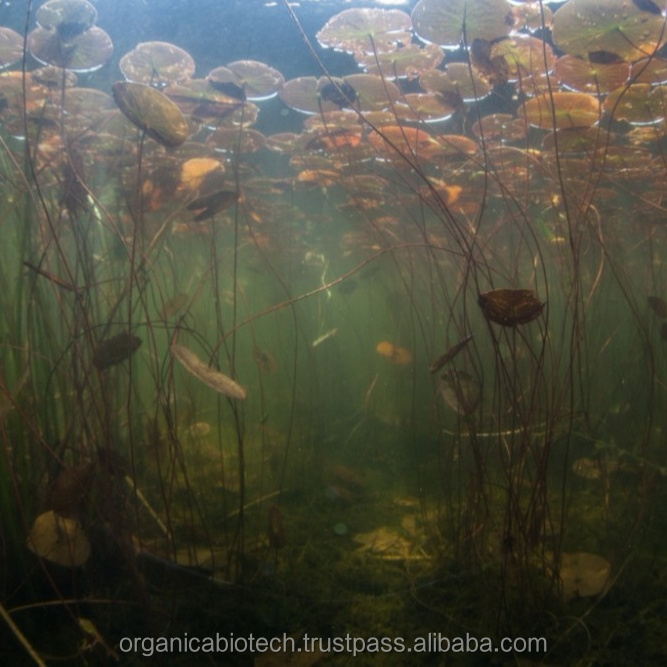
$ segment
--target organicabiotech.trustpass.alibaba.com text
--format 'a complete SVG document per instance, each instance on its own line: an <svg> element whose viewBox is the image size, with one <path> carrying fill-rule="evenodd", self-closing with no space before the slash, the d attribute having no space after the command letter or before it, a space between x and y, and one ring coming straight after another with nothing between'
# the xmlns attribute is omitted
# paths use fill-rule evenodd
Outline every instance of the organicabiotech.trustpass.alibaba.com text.
<svg viewBox="0 0 667 667"><path fill-rule="evenodd" d="M408 641L401 637L357 637L349 635L330 637L315 637L305 634L299 638L285 634L268 638L254 635L241 636L217 634L203 637L185 634L181 636L165 637L123 637L118 644L121 653L133 653L148 657L158 653L214 653L218 654L247 653L309 653L313 652L330 653L347 653L354 657L366 653L491 653L544 654L547 650L547 642L545 638L536 637L526 638L519 637L513 638L506 637L497 642L488 637L478 638L470 634L451 637L435 631Z"/></svg>

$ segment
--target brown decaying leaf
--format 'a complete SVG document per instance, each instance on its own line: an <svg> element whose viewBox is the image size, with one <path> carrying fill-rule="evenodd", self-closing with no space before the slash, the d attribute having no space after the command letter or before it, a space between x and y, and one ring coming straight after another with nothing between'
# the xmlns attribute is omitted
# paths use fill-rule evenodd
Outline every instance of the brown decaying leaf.
<svg viewBox="0 0 667 667"><path fill-rule="evenodd" d="M478 303L486 318L500 325L510 327L530 322L538 317L546 304L539 301L534 291L526 289L497 289L478 295Z"/></svg>

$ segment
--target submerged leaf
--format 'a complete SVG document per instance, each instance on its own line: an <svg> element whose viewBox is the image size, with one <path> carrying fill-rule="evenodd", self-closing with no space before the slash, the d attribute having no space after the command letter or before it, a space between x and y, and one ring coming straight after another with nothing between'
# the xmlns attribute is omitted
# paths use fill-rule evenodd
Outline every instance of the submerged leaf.
<svg viewBox="0 0 667 667"><path fill-rule="evenodd" d="M40 557L62 566L69 567L77 567L83 565L88 559L90 555L90 543L78 521L74 519L62 517L52 510L40 515L36 518L28 534L27 543L28 549Z"/></svg>
<svg viewBox="0 0 667 667"><path fill-rule="evenodd" d="M247 397L247 390L230 378L222 373L211 368L202 361L196 354L185 347L176 343L172 343L171 349L172 353L185 369L200 380L205 384L216 391L234 399L243 400Z"/></svg>
<svg viewBox="0 0 667 667"><path fill-rule="evenodd" d="M476 379L471 375L465 371L452 370L445 373L440 377L439 386L442 397L447 404L458 413L462 415L470 415L476 409L479 404L481 396L481 389Z"/></svg>
<svg viewBox="0 0 667 667"><path fill-rule="evenodd" d="M541 313L545 304L539 301L534 291L525 289L498 289L479 295L478 300L479 305L487 319L501 325L511 327L529 322L537 318Z"/></svg>
<svg viewBox="0 0 667 667"><path fill-rule="evenodd" d="M121 333L109 339L104 340L97 346L92 359L94 366L100 370L104 370L109 367L117 364L128 358L141 346L142 342L140 338L127 333Z"/></svg>
<svg viewBox="0 0 667 667"><path fill-rule="evenodd" d="M568 601L577 596L584 597L590 597L598 595L604 590L608 583L611 571L611 565L607 560L595 554L584 552L576 553L561 553L561 562L560 575L562 582L564 600Z"/></svg>
<svg viewBox="0 0 667 667"><path fill-rule="evenodd" d="M433 374L440 370L443 366L449 362L472 340L473 336L474 335L470 334L450 348L442 355L432 363L429 370Z"/></svg>
<svg viewBox="0 0 667 667"><path fill-rule="evenodd" d="M166 95L148 85L130 82L117 82L112 87L113 97L122 113L135 125L149 136L159 143L169 148L174 148L180 145L187 139L189 132L187 121L176 104L169 99Z"/></svg>

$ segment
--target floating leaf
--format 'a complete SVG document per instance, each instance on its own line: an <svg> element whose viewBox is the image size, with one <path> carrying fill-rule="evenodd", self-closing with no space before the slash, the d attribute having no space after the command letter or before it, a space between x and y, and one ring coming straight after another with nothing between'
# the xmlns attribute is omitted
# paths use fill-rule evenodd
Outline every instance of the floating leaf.
<svg viewBox="0 0 667 667"><path fill-rule="evenodd" d="M623 86L630 76L630 64L621 60L611 63L593 63L570 55L566 55L555 61L554 74L561 84L573 90L588 93L597 94L606 93Z"/></svg>
<svg viewBox="0 0 667 667"><path fill-rule="evenodd" d="M243 60L230 63L226 66L235 76L239 82L245 95L249 100L260 101L272 98L278 93L284 82L284 77L279 71L261 62L252 60ZM214 72L210 72L208 79L210 83Z"/></svg>
<svg viewBox="0 0 667 667"><path fill-rule="evenodd" d="M551 46L540 39L526 35L516 35L492 44L490 51L490 58L492 62L502 59L506 66L508 81L522 81L527 78L537 77L552 69L555 60Z"/></svg>
<svg viewBox="0 0 667 667"><path fill-rule="evenodd" d="M16 32L6 27L0 27L0 70L7 68L21 59L23 52L23 38Z"/></svg>
<svg viewBox="0 0 667 667"><path fill-rule="evenodd" d="M570 0L557 10L554 15L552 30L553 39L557 46L568 54L584 58L596 57L595 54L602 52L614 54L623 60L632 61L651 55L665 42L665 20L660 12L648 11L637 2L632 0Z"/></svg>
<svg viewBox="0 0 667 667"><path fill-rule="evenodd" d="M36 20L39 26L46 29L55 29L63 39L71 38L84 32L94 26L98 17L97 11L93 5L85 0L48 0L36 11Z"/></svg>
<svg viewBox="0 0 667 667"><path fill-rule="evenodd" d="M423 41L435 43L447 48L457 48L465 36L468 46L477 38L491 41L503 37L510 32L512 20L512 7L504 0L420 0L414 8L411 14L415 32Z"/></svg>
<svg viewBox="0 0 667 667"><path fill-rule="evenodd" d="M520 109L520 113L529 124L545 129L558 129L582 127L590 127L600 120L600 104L597 98L583 93L555 92L551 94L542 94L528 100Z"/></svg>
<svg viewBox="0 0 667 667"><path fill-rule="evenodd" d="M113 52L113 44L108 34L96 26L77 35L64 39L58 31L37 27L28 36L27 47L33 57L44 65L51 65L76 72L92 72L103 66L109 59Z"/></svg>
<svg viewBox="0 0 667 667"><path fill-rule="evenodd" d="M187 138L189 133L187 121L176 104L159 91L147 85L129 82L117 82L112 86L113 96L122 113L135 125L159 143L167 147L173 148L182 144Z"/></svg>
<svg viewBox="0 0 667 667"><path fill-rule="evenodd" d="M323 46L351 53L379 54L395 50L399 44L406 45L411 42L411 21L409 16L400 10L390 10L366 8L359 8L345 10L331 18L317 34L318 41Z"/></svg>
<svg viewBox="0 0 667 667"><path fill-rule="evenodd" d="M131 51L124 55L121 59L119 65L120 70L128 81L150 85L156 87L162 87L176 83L183 83L192 77L195 72L195 63L191 55L179 47L166 42L153 41L140 43Z"/></svg>
<svg viewBox="0 0 667 667"><path fill-rule="evenodd" d="M541 313L545 304L539 301L534 291L526 289L498 289L478 295L478 303L487 319L504 326L512 327L518 324L527 323L537 318Z"/></svg>
<svg viewBox="0 0 667 667"><path fill-rule="evenodd" d="M358 65L368 73L380 74L386 79L406 78L411 80L426 71L436 71L435 68L442 62L444 55L441 49L437 45L429 44L422 46L415 44L408 44L402 48L385 53L357 55L356 60Z"/></svg>
<svg viewBox="0 0 667 667"><path fill-rule="evenodd" d="M519 140L525 138L527 131L525 122L520 119L516 119L510 114L493 114L488 116L483 117L473 125L472 131L475 136L486 141L493 141L506 142Z"/></svg>
<svg viewBox="0 0 667 667"><path fill-rule="evenodd" d="M245 400L247 393L243 387L227 376L220 372L211 368L202 361L196 354L185 347L176 343L172 343L171 349L172 353L188 372L195 376L205 384L216 391L229 397L240 400Z"/></svg>
<svg viewBox="0 0 667 667"><path fill-rule="evenodd" d="M420 76L420 86L429 92L445 96L450 102L457 99L467 102L472 102L483 98L491 92L491 85L482 77L477 69L465 63L449 63L444 71L432 69Z"/></svg>
<svg viewBox="0 0 667 667"><path fill-rule="evenodd" d="M605 100L603 106L604 111L615 119L624 120L634 125L647 125L661 123L665 117L665 111L667 107L667 100L664 86L653 86L644 83L621 87L610 93Z"/></svg>
<svg viewBox="0 0 667 667"><path fill-rule="evenodd" d="M172 84L164 90L164 94L179 107L182 113L189 114L194 118L205 122L214 127L219 126L220 121L230 116L236 109L244 108L244 123L250 122L251 115L250 110L250 105L242 100L224 93L210 85L209 81L201 79L191 79L185 82Z"/></svg>

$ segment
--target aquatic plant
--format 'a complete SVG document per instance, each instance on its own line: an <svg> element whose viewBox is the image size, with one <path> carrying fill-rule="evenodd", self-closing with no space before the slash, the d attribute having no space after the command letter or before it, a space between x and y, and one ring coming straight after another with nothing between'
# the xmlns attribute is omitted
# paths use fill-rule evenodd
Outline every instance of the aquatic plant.
<svg viewBox="0 0 667 667"><path fill-rule="evenodd" d="M138 627L154 634L173 628L183 601L178 582L245 595L229 627L278 629L271 604L287 608L292 625L360 628L366 596L387 596L387 614L396 613L397 597L456 628L500 637L530 622L547 633L546 613L562 621L550 659L573 658L562 645L624 581L626 562L646 524L662 521L656 481L663 475L664 330L665 10L652 2L575 0L517 5L498 0L415 3L411 11L347 7L309 34L287 1L276 9L311 55L295 77L282 76L279 64L219 51L207 76L199 76L207 56L157 39L133 45L106 67L116 33L85 0L49 0L32 16L33 7L1 38L0 177L2 188L0 432L1 608L21 651L65 656L80 650L113 657L118 633L114 604L129 604ZM73 642L22 634L21 623L34 610L53 611ZM346 53L332 61L316 45Z"/></svg>

